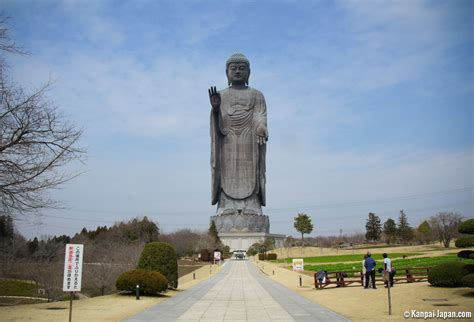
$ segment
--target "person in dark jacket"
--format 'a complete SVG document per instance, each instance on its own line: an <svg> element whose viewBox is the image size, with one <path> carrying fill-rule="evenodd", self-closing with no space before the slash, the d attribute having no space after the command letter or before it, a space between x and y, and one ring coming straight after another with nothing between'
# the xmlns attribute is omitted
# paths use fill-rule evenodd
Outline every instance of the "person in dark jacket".
<svg viewBox="0 0 474 322"><path fill-rule="evenodd" d="M369 252L368 251L367 256L364 265L366 269L366 277L364 289L368 289L369 283L369 279L371 279L373 289L376 289L375 280L375 273L376 261L371 257L371 253Z"/></svg>

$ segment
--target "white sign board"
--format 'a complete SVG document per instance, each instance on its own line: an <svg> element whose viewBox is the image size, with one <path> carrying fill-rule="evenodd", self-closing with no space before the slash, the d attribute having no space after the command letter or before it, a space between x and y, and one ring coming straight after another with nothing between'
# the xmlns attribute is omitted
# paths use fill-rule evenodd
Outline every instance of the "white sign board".
<svg viewBox="0 0 474 322"><path fill-rule="evenodd" d="M83 254L83 249L85 247L81 244L66 244L65 257L64 274L63 287L63 291L70 292L81 291L82 272Z"/></svg>
<svg viewBox="0 0 474 322"><path fill-rule="evenodd" d="M219 251L215 251L214 254L214 260L216 261L220 261L221 259L221 253Z"/></svg>
<svg viewBox="0 0 474 322"><path fill-rule="evenodd" d="M303 259L293 259L292 263L293 265L293 271L303 271L304 269L304 263Z"/></svg>

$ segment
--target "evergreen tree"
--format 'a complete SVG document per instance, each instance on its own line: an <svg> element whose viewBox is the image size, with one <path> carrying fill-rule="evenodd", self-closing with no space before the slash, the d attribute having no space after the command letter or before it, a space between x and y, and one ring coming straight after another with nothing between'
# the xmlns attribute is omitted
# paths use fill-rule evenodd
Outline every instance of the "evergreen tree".
<svg viewBox="0 0 474 322"><path fill-rule="evenodd" d="M304 234L308 234L312 232L313 230L313 225L311 219L308 215L303 213L299 213L294 219L294 227L297 231L301 233L302 239L302 246L304 246Z"/></svg>
<svg viewBox="0 0 474 322"><path fill-rule="evenodd" d="M30 254L32 254L36 252L38 250L39 246L39 242L36 236L32 241L28 241L27 243L27 247Z"/></svg>
<svg viewBox="0 0 474 322"><path fill-rule="evenodd" d="M216 245L220 245L221 243L221 241L218 235L218 232L214 221L212 219L210 225L208 232L208 233L211 237Z"/></svg>
<svg viewBox="0 0 474 322"><path fill-rule="evenodd" d="M397 232L398 237L401 241L405 243L413 239L414 233L413 235L413 230L410 226L408 222L407 217L403 209L402 211L401 209L398 223Z"/></svg>
<svg viewBox="0 0 474 322"><path fill-rule="evenodd" d="M12 217L9 215L4 215L0 216L0 240L12 240L14 236L14 226Z"/></svg>
<svg viewBox="0 0 474 322"><path fill-rule="evenodd" d="M366 239L370 240L375 242L375 241L379 240L381 235L382 231L381 221L379 217L373 213L369 213L368 218L366 224Z"/></svg>
<svg viewBox="0 0 474 322"><path fill-rule="evenodd" d="M421 237L421 241L424 243L430 241L431 239L432 234L432 230L428 222L426 220L422 222L417 229L418 232Z"/></svg>
<svg viewBox="0 0 474 322"><path fill-rule="evenodd" d="M397 233L397 229L395 221L393 219L389 218L390 219L387 219L383 226L383 231L385 235L387 244L391 244L394 240L395 241Z"/></svg>

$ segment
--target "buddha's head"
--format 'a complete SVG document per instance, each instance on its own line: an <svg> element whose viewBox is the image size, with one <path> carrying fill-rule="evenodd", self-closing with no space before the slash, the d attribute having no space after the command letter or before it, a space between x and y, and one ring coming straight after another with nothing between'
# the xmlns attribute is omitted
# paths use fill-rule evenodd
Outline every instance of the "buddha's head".
<svg viewBox="0 0 474 322"><path fill-rule="evenodd" d="M248 59L242 53L236 53L230 56L226 62L226 73L228 80L228 85L247 85L249 81L250 71L250 64Z"/></svg>

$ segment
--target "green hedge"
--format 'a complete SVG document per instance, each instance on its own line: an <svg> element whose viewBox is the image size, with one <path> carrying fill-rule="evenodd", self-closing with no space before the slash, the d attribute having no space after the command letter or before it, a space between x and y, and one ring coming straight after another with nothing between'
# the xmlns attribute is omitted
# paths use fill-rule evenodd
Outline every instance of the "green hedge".
<svg viewBox="0 0 474 322"><path fill-rule="evenodd" d="M459 225L458 230L460 233L467 234L474 234L474 219L470 219L463 222Z"/></svg>
<svg viewBox="0 0 474 322"><path fill-rule="evenodd" d="M461 262L448 262L436 266L431 269L428 274L428 281L432 286L453 287L462 286L462 278L466 275L470 273L468 266Z"/></svg>
<svg viewBox="0 0 474 322"><path fill-rule="evenodd" d="M455 242L455 246L459 248L463 248L474 247L474 236L469 236L467 237L462 237L458 238Z"/></svg>
<svg viewBox="0 0 474 322"><path fill-rule="evenodd" d="M159 272L166 277L171 288L178 288L178 264L177 262L178 258L174 247L169 244L161 242L152 242L145 245L144 249L139 259L138 268L150 270Z"/></svg>
<svg viewBox="0 0 474 322"><path fill-rule="evenodd" d="M464 276L461 280L463 286L468 287L474 288L474 273L472 273Z"/></svg>
<svg viewBox="0 0 474 322"><path fill-rule="evenodd" d="M457 256L460 258L465 258L467 259L474 258L473 255L474 255L474 251L470 250L464 250L459 252L458 251Z"/></svg>
<svg viewBox="0 0 474 322"><path fill-rule="evenodd" d="M168 280L159 272L141 269L136 269L131 271L125 272L119 276L116 282L116 289L123 291L129 291L134 292L136 289L136 285L140 285L140 292L143 294L152 294L166 291L168 284Z"/></svg>
<svg viewBox="0 0 474 322"><path fill-rule="evenodd" d="M273 253L261 254L263 253L259 254L258 255L258 259L261 260L276 260L277 258L277 254Z"/></svg>
<svg viewBox="0 0 474 322"><path fill-rule="evenodd" d="M275 253L268 253L266 257L266 260L276 260L277 258L277 254Z"/></svg>

